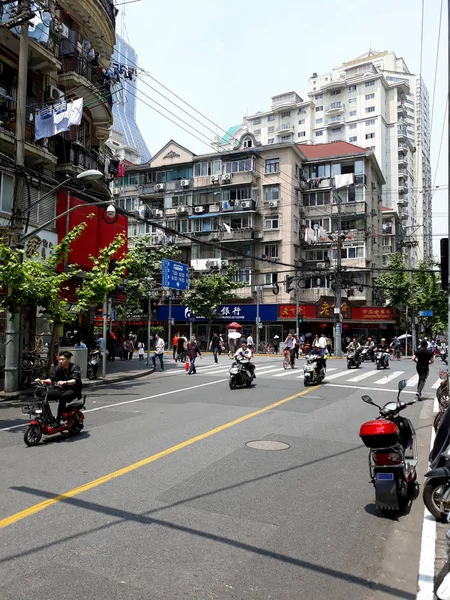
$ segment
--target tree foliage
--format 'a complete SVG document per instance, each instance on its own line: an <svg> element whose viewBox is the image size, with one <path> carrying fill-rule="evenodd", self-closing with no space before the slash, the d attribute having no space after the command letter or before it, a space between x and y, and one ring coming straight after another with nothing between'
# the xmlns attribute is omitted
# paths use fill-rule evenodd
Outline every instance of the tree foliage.
<svg viewBox="0 0 450 600"><path fill-rule="evenodd" d="M413 276L412 290L410 302L415 314L418 315L420 310L433 310L433 317L419 317L419 321L423 326L427 335L431 335L432 332L436 333L445 331L447 326L448 311L447 306L447 296L445 291L441 287L440 275L435 271L439 264L432 260L420 262L417 269Z"/></svg>
<svg viewBox="0 0 450 600"><path fill-rule="evenodd" d="M184 295L184 299L187 306L194 312L196 316L201 316L211 320L217 313L217 309L219 305L227 302L233 298L235 290L244 286L245 284L235 280L237 273L237 268L233 266L228 268L224 274L218 273L212 273L200 276L191 281L189 290Z"/></svg>
<svg viewBox="0 0 450 600"><path fill-rule="evenodd" d="M127 299L125 304L123 304L120 311L123 318L139 315L142 311L142 301L148 297L150 292L160 288L162 265L162 258L173 259L179 254L179 250L174 246L168 246L155 250L147 248L149 243L147 239L139 239L134 247L129 250L127 258L127 268L126 285Z"/></svg>
<svg viewBox="0 0 450 600"><path fill-rule="evenodd" d="M409 282L404 263L401 253L394 253L389 257L388 266L389 271L384 272L376 281L376 288L380 290L383 298L392 307L399 310L410 304L410 289Z"/></svg>

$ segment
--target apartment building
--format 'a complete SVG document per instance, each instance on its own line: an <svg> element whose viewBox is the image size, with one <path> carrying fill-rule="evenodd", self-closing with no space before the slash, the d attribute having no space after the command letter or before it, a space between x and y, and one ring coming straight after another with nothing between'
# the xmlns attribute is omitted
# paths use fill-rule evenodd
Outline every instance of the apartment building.
<svg viewBox="0 0 450 600"><path fill-rule="evenodd" d="M128 166L124 181L118 180L114 193L121 207L146 217L147 222L129 220L129 243L133 244L138 236L148 236L150 246L173 244L180 250L179 260L188 264L196 274L218 271L234 263L238 269L237 279L247 285L235 292L234 304L219 307L218 327L238 316L243 316L243 326L254 335L256 331L256 303L258 299L263 329L261 338L269 341L276 332L281 336L296 328L294 292L287 293L284 284L286 274L297 275L302 312L310 327L319 322L331 328L334 314L321 314L321 306L326 300L331 307L334 294L332 273L336 266L338 200L341 201L342 224L345 234L341 252L343 268L348 268L347 287L343 294L349 311L372 303L371 268L381 265L381 190L384 180L373 152L350 144L301 145L290 143L261 145L251 133L244 133L240 138L233 136L234 149L208 155L196 155L172 140L152 158L148 165ZM185 322L185 307L175 307L172 314L181 327ZM332 190L339 175L349 183L337 193ZM161 306L157 318L164 322L168 316L167 307Z"/></svg>
<svg viewBox="0 0 450 600"><path fill-rule="evenodd" d="M416 237L418 243L411 258L414 265L420 258L432 256L432 237L429 97L426 86L420 76L410 73L404 60L396 56L394 52L376 52L372 50L324 74L313 73L308 82L308 101L304 101L296 92L273 96L271 110L245 116L241 125L235 127L221 139L217 139L218 147L230 147L230 132L237 136L252 132L263 144L292 141L302 143L327 143L337 141L347 141L373 151L386 181L383 197L383 205L397 210L406 233Z"/></svg>

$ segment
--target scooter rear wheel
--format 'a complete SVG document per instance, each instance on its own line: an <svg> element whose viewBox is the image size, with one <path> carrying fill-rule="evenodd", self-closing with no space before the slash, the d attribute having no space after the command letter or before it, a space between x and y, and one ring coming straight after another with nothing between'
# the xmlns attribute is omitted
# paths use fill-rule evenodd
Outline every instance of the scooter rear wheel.
<svg viewBox="0 0 450 600"><path fill-rule="evenodd" d="M30 447L38 445L42 437L42 429L40 425L30 425L25 432L24 437L24 441L26 445Z"/></svg>
<svg viewBox="0 0 450 600"><path fill-rule="evenodd" d="M431 514L438 520L445 523L447 519L447 513L443 508L442 499L447 487L441 480L431 480L424 486L423 493L423 500L425 505Z"/></svg>
<svg viewBox="0 0 450 600"><path fill-rule="evenodd" d="M231 377L229 381L229 386L231 390L237 389L236 388L236 381L234 377Z"/></svg>
<svg viewBox="0 0 450 600"><path fill-rule="evenodd" d="M74 435L75 435L79 434L82 430L84 426L83 422L76 416L73 424L68 430L69 434Z"/></svg>

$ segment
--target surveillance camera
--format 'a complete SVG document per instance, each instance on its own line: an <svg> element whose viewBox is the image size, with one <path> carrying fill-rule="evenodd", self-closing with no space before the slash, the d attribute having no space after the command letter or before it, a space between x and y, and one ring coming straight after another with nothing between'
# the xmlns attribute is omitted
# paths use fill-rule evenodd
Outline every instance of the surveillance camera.
<svg viewBox="0 0 450 600"><path fill-rule="evenodd" d="M111 204L107 207L106 212L107 216L112 219L116 216L116 209L114 205Z"/></svg>

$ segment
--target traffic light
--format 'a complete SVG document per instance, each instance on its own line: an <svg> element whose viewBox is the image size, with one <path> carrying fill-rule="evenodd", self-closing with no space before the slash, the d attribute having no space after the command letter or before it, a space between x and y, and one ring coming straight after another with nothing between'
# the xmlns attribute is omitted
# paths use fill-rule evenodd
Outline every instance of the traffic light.
<svg viewBox="0 0 450 600"><path fill-rule="evenodd" d="M441 285L442 289L447 290L448 288L448 238L441 238L440 243L440 259L441 281Z"/></svg>
<svg viewBox="0 0 450 600"><path fill-rule="evenodd" d="M157 307L159 303L159 300L157 299L151 299L150 304L151 308L151 312L154 313L156 312Z"/></svg>
<svg viewBox="0 0 450 600"><path fill-rule="evenodd" d="M301 324L303 321L303 315L301 310L299 310L298 319L299 324Z"/></svg>
<svg viewBox="0 0 450 600"><path fill-rule="evenodd" d="M294 276L290 275L286 275L285 280L285 289L286 293L289 293L294 290Z"/></svg>
<svg viewBox="0 0 450 600"><path fill-rule="evenodd" d="M148 314L149 312L154 313L156 312L157 307L159 303L159 300L154 298L150 299L150 306L149 304L149 300L148 298L144 298L141 303L141 307L144 314Z"/></svg>

